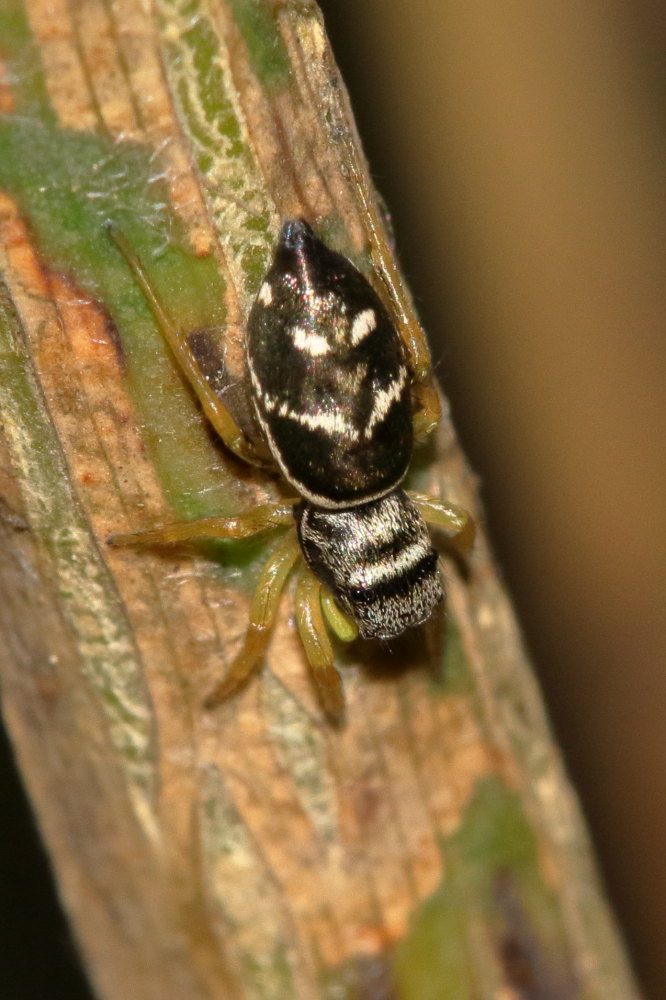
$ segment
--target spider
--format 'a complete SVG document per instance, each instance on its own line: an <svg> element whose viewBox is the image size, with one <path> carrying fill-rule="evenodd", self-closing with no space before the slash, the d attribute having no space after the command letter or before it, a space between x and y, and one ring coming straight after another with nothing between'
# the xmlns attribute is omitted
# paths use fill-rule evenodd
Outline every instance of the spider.
<svg viewBox="0 0 666 1000"><path fill-rule="evenodd" d="M206 708L216 706L242 685L263 658L287 578L295 571L296 625L326 713L337 717L344 711L344 693L327 630L345 642L360 637L388 639L426 621L444 595L438 560L425 521L441 529L461 553L472 545L475 522L464 508L400 488L410 463L415 437L424 437L437 423L439 404L435 390L426 382L430 359L424 339L401 337L376 291L349 260L326 246L303 218L284 221L271 267L263 279L248 318L246 342L247 387L261 440L243 430L215 390L215 372L203 371L187 336L175 326L151 285L143 265L122 234L109 223L108 228L150 304L165 339L200 400L207 418L228 448L241 459L264 468L267 460L298 493L294 499L262 504L230 518L213 517L110 537L112 546L155 546L206 537L236 539L279 528L287 529L264 566L252 602L245 642L223 679L205 700Z"/></svg>

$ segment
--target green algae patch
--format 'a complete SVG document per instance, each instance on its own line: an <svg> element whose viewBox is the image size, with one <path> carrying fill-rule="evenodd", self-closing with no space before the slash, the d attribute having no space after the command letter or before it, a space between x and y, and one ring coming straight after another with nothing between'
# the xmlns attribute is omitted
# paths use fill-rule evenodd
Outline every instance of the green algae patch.
<svg viewBox="0 0 666 1000"><path fill-rule="evenodd" d="M485 778L479 785L456 834L442 845L444 876L440 887L415 912L408 935L397 948L393 970L397 996L402 1000L475 1000L480 996L491 996L504 986L527 991L528 996L557 996L559 1000L582 1000L567 944L563 918L555 891L547 882L539 862L537 841L522 810L519 798L496 777Z"/></svg>
<svg viewBox="0 0 666 1000"><path fill-rule="evenodd" d="M249 60L255 74L264 87L276 89L287 85L290 72L290 66L288 54L276 28L275 15L263 0L230 0L230 5L237 25L241 32L247 48Z"/></svg>
<svg viewBox="0 0 666 1000"><path fill-rule="evenodd" d="M150 278L173 320L185 330L206 327L223 331L225 287L217 261L212 257L195 258L186 248L178 225L168 212L159 181L151 174L150 152L133 143L113 144L93 134L65 131L41 121L7 118L0 120L0 189L15 199L30 228L41 257L51 270L74 276L75 284L104 304L119 335L121 362L125 368L130 394L140 416L143 435L169 501L180 516L193 517L233 510L234 490L209 430L198 417L198 405L179 373L141 291L103 226L109 218L123 231L148 270Z"/></svg>

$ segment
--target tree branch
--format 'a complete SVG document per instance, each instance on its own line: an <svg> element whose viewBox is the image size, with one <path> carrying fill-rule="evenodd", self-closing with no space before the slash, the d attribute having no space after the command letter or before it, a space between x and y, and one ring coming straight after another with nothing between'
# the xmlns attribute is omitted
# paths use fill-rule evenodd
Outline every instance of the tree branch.
<svg viewBox="0 0 666 1000"><path fill-rule="evenodd" d="M335 730L323 718L294 632L288 599L260 678L212 714L201 703L234 656L246 625L249 595L268 546L245 542L158 555L106 549L105 536L177 517L226 515L279 495L279 485L243 467L214 440L162 341L146 304L102 227L111 217L134 245L179 326L209 331L233 376L240 378L244 320L270 258L281 218L304 214L332 246L352 257L392 302L398 321L413 332L418 324L397 268L318 11L308 2L157 0L151 12L127 0L90 0L61 8L30 0L5 8L12 80L0 122L0 233L4 530L7 556L0 566L4 713L85 961L100 998L399 997L403 1000L520 996L625 1000L637 996L598 884L577 805L567 783L515 625L482 537L466 573L449 559L447 616L388 649L360 643L340 655L348 704L347 724ZM446 414L437 441L418 455L409 485L479 510L473 484Z"/></svg>

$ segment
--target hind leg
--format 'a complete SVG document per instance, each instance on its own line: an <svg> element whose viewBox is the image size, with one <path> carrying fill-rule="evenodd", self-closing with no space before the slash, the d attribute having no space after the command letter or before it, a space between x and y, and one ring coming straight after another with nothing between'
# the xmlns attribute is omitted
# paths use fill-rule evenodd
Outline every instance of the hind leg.
<svg viewBox="0 0 666 1000"><path fill-rule="evenodd" d="M278 610L281 594L289 574L301 553L294 527L283 538L263 568L251 605L249 624L243 647L223 681L206 699L205 706L211 708L218 704L244 683L259 662L265 651ZM114 547L143 547L170 544L204 538L239 539L282 526L293 525L293 503L264 504L231 518L214 517L162 526L149 530L111 536L107 543Z"/></svg>
<svg viewBox="0 0 666 1000"><path fill-rule="evenodd" d="M476 526L471 514L464 508L458 505L448 503L427 495L411 492L407 493L426 522L443 531L449 541L460 554L464 556L470 551L475 537Z"/></svg>
<svg viewBox="0 0 666 1000"><path fill-rule="evenodd" d="M281 596L288 577L301 553L295 531L290 531L278 546L264 566L251 603L249 624L242 649L233 662L224 679L205 699L204 706L208 709L216 707L245 683L264 655L278 613Z"/></svg>
<svg viewBox="0 0 666 1000"><path fill-rule="evenodd" d="M297 584L295 599L297 627L324 709L329 716L339 718L344 710L344 694L341 677L335 668L333 650L329 639L321 603L322 585L307 567L303 566Z"/></svg>

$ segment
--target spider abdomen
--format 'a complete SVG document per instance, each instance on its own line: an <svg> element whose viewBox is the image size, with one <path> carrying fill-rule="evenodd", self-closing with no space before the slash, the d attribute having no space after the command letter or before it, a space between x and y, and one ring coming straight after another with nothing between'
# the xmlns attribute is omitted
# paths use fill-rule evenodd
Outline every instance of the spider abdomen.
<svg viewBox="0 0 666 1000"><path fill-rule="evenodd" d="M390 638L427 620L443 597L437 554L433 548L426 525L415 506L401 489L395 489L382 498L345 510L324 510L304 501L295 510L299 542L307 563L314 574L332 593L340 605L356 622L363 638Z"/></svg>
<svg viewBox="0 0 666 1000"><path fill-rule="evenodd" d="M270 449L285 476L305 499L323 508L350 507L385 495L403 479L411 458L413 439L409 373L401 341L381 300L361 273L344 257L326 247L303 220L291 220L284 224L273 263L261 286L248 320L247 361L256 412Z"/></svg>

